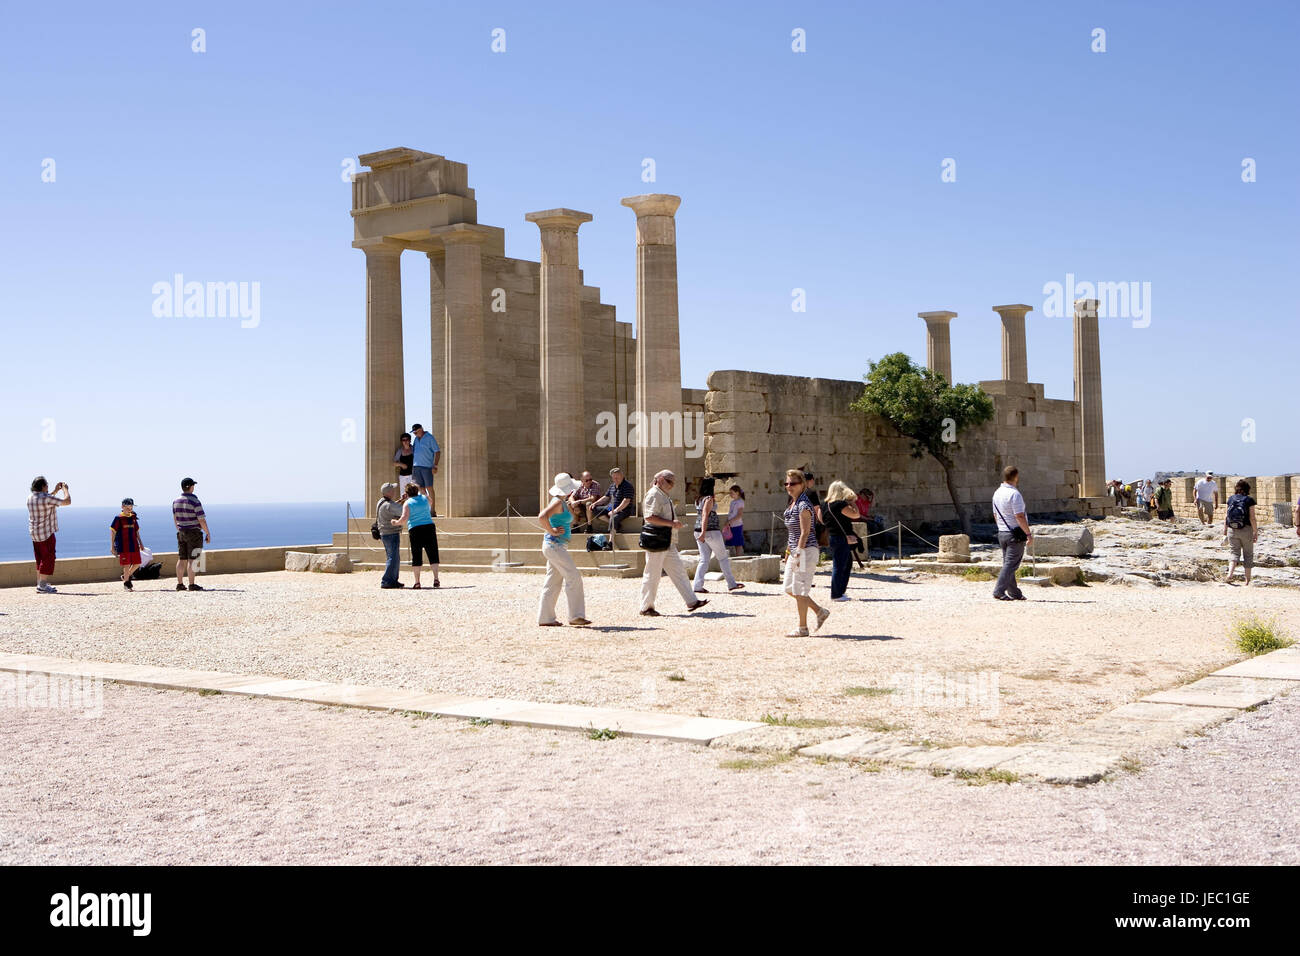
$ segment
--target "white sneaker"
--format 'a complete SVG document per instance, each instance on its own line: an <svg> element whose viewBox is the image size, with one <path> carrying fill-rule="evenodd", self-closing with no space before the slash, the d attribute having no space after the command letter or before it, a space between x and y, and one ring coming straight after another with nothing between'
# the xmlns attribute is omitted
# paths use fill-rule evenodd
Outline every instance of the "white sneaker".
<svg viewBox="0 0 1300 956"><path fill-rule="evenodd" d="M833 599L833 601L838 602L848 602L853 599L846 595L842 595Z"/></svg>
<svg viewBox="0 0 1300 956"><path fill-rule="evenodd" d="M57 593L57 588L48 584L43 582L36 587L37 593L45 593L52 594Z"/></svg>

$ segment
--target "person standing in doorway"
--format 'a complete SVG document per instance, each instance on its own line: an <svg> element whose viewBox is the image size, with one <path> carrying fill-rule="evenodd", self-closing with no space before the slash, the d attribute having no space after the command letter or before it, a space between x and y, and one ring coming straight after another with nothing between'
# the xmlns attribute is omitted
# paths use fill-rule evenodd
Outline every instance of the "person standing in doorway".
<svg viewBox="0 0 1300 956"><path fill-rule="evenodd" d="M696 502L697 516L694 530L699 552L699 560L694 578L694 593L708 593L704 587L706 574L712 557L716 556L730 592L744 587L735 580L719 523L714 495L716 480L711 477L704 477L701 482L698 498Z"/></svg>
<svg viewBox="0 0 1300 956"><path fill-rule="evenodd" d="M539 605L538 626L554 627L563 626L555 614L560 590L564 589L571 626L587 626L592 622L585 618L585 595L580 572L567 548L571 535L573 516L568 500L581 488L578 482L565 472L556 475L549 491L550 502L538 515L538 522L544 532L542 551L548 565Z"/></svg>
<svg viewBox="0 0 1300 956"><path fill-rule="evenodd" d="M684 525L676 517L670 493L675 483L675 476L671 471L665 470L656 474L643 502L644 524L651 528L670 529L666 534L669 545L661 550L646 550L641 593L641 616L661 616L654 606L661 577L666 573L680 594L688 611L694 611L707 604L708 599L696 599L677 550L675 532Z"/></svg>
<svg viewBox="0 0 1300 956"><path fill-rule="evenodd" d="M206 590L195 582L198 561L202 550L211 540L208 526L202 504L194 492L197 482L191 478L184 478L181 483L182 494L172 502L173 519L177 534L178 556L176 565L177 591L187 590L184 581L188 576L188 591L201 591Z"/></svg>
<svg viewBox="0 0 1300 956"><path fill-rule="evenodd" d="M814 611L816 622L815 629L819 630L831 612L817 605L811 596L812 584L820 554L814 535L814 507L805 489L805 475L800 469L787 470L784 484L789 496L788 506L782 515L787 529L788 551L783 579L783 590L795 599L798 613L798 626L786 635L792 637L808 637L807 615L809 610Z"/></svg>
<svg viewBox="0 0 1300 956"><path fill-rule="evenodd" d="M433 577L433 588L440 588L439 569L439 554L436 528L432 519L430 500L412 480L406 485L400 518L397 523L399 535L403 526L407 527L411 557L411 566L414 578L413 589L421 589L421 574L423 566L423 556L428 556Z"/></svg>
<svg viewBox="0 0 1300 956"><path fill-rule="evenodd" d="M1195 484L1195 495L1197 512L1202 524L1208 526L1213 526L1215 512L1219 503L1219 486L1212 472L1207 471L1204 477Z"/></svg>
<svg viewBox="0 0 1300 956"><path fill-rule="evenodd" d="M123 498L121 505L121 512L110 524L110 541L111 553L117 557L122 570L123 587L127 590L133 590L132 577L135 571L142 563L141 552L143 545L140 534L139 520L134 511L133 498Z"/></svg>
<svg viewBox="0 0 1300 956"><path fill-rule="evenodd" d="M30 485L30 495L26 502L29 519L29 533L32 541L37 573L36 592L49 594L57 593L57 589L48 582L54 572L56 552L56 533L58 529L57 508L71 504L70 489L65 482L56 483L52 494L44 476L37 476ZM56 497L61 490L63 497Z"/></svg>
<svg viewBox="0 0 1300 956"><path fill-rule="evenodd" d="M434 475L437 473L440 459L440 447L434 436L424 430L423 426L417 423L412 426L411 432L414 437L412 442L413 458L412 472L414 482L429 495L431 516L437 517L436 506L436 499L433 488Z"/></svg>
<svg viewBox="0 0 1300 956"><path fill-rule="evenodd" d="M1026 548L1033 540L1032 532L1028 521L1025 500L1018 487L1020 479L1018 467L1008 466L1003 471L1003 482L994 495L992 501L998 533L998 541L1003 557L1003 566L995 585L993 595L996 600L1027 600L1017 583L1017 572L1023 559Z"/></svg>
<svg viewBox="0 0 1300 956"><path fill-rule="evenodd" d="M1251 489L1248 481L1240 480L1235 483L1234 494L1228 498L1224 528L1227 541L1231 549L1231 555L1226 582L1231 584L1238 564L1243 564L1246 586L1251 584L1255 546L1258 540L1257 502L1250 494Z"/></svg>

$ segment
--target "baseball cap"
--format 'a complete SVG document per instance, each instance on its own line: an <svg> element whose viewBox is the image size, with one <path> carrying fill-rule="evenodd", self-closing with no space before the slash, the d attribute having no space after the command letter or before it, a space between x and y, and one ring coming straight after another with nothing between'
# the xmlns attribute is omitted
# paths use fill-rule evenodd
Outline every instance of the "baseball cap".
<svg viewBox="0 0 1300 956"><path fill-rule="evenodd" d="M188 477L181 480L181 486L182 490L184 490L195 485L197 482L192 478Z"/></svg>

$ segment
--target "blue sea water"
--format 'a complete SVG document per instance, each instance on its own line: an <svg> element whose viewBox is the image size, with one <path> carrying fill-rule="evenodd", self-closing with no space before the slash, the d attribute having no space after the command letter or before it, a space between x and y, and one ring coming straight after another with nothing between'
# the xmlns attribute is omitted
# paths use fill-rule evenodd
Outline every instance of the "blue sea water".
<svg viewBox="0 0 1300 956"><path fill-rule="evenodd" d="M205 504L204 508L212 537L212 550L330 543L332 533L345 530L345 503L231 504ZM59 509L59 530L57 534L57 553L60 558L101 556L110 554L110 522L121 510L114 507L85 507L75 504ZM33 556L26 509L0 509L0 561L31 560ZM157 552L176 551L176 540L170 505L141 505L136 508L144 544ZM363 506L353 503L353 516L363 513Z"/></svg>

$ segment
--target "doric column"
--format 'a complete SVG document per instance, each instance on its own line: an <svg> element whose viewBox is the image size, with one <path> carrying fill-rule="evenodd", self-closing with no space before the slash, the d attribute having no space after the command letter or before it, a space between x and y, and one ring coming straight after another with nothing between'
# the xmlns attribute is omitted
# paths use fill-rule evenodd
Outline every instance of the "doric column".
<svg viewBox="0 0 1300 956"><path fill-rule="evenodd" d="M951 349L949 323L958 313L949 311L918 312L918 316L925 320L927 328L927 367L952 382Z"/></svg>
<svg viewBox="0 0 1300 956"><path fill-rule="evenodd" d="M427 426L440 444L447 440L447 353L446 290L446 262L445 249L441 248L427 253L430 269L431 400L432 404L431 423ZM447 513L448 501L446 494L446 469L440 459L439 471L434 476L434 499L443 512Z"/></svg>
<svg viewBox="0 0 1300 956"><path fill-rule="evenodd" d="M541 231L540 284L540 422L539 426L540 472L540 502L549 501L547 492L556 473L581 471L586 454L586 435L578 241L578 228L593 217L587 213L561 208L525 214L525 220L536 223Z"/></svg>
<svg viewBox="0 0 1300 956"><path fill-rule="evenodd" d="M1023 304L1012 304L992 307L1000 315L1002 324L1002 380L1028 383L1026 332L1026 313L1032 310L1032 306Z"/></svg>
<svg viewBox="0 0 1300 956"><path fill-rule="evenodd" d="M404 388L400 264L401 245L383 240L362 240L356 244L366 255L366 321L365 488L363 499L366 515L372 514L381 483L394 480L393 455L404 427Z"/></svg>
<svg viewBox="0 0 1300 956"><path fill-rule="evenodd" d="M437 437L442 448L440 471L446 471L444 490L438 501L440 511L451 516L486 516L498 513L504 504L492 501L489 487L487 425L490 398L486 384L481 248L488 235L475 225L460 223L431 229L431 236L444 242L445 356L444 406L446 419L445 435Z"/></svg>
<svg viewBox="0 0 1300 956"><path fill-rule="evenodd" d="M1103 417L1098 314L1098 300L1087 299L1074 302L1074 352L1075 400L1080 406L1080 497L1100 497L1106 494Z"/></svg>
<svg viewBox="0 0 1300 956"><path fill-rule="evenodd" d="M637 292L636 349L636 409L640 416L640 426L637 430L636 491L638 499L643 499L650 486L653 475L667 468L678 476L674 496L680 499L685 485L683 426L675 223L674 215L681 201L677 195L649 194L622 198L621 203L636 213L636 270Z"/></svg>

